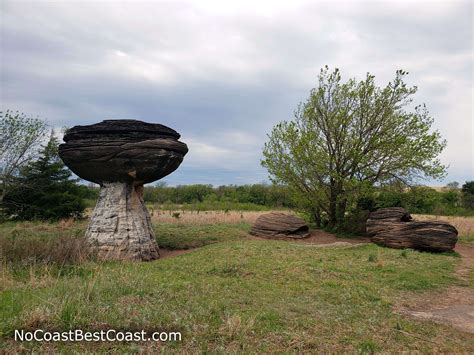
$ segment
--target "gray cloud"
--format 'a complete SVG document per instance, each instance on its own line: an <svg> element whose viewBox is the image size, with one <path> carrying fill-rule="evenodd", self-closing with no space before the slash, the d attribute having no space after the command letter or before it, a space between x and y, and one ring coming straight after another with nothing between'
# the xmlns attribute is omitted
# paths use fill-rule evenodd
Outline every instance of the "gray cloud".
<svg viewBox="0 0 474 355"><path fill-rule="evenodd" d="M266 175L259 162L266 135L274 124L284 119L291 119L293 110L315 84L319 68L326 64L341 68L344 76L362 78L368 70L375 75L380 85L384 85L399 67L410 71L410 83L418 85L417 101L426 103L435 119L435 126L448 140L448 147L441 158L450 165L447 181L472 179L474 175L472 117L472 2L440 2L291 2L275 1L253 2L244 0L237 2L202 1L198 2L47 2L2 1L1 50L2 106L46 117L55 127L91 123L107 118L134 118L163 123L177 129L190 147L190 153L180 169L167 179L171 183L248 183L264 181Z"/></svg>

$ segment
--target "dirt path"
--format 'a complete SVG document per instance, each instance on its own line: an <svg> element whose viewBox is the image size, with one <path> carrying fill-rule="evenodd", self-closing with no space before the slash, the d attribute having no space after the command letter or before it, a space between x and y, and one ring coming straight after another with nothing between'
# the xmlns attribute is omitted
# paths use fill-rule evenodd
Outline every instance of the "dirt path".
<svg viewBox="0 0 474 355"><path fill-rule="evenodd" d="M160 259L175 257L179 255L186 254L191 252L196 248L192 249L181 249L173 250L161 248L159 249Z"/></svg>
<svg viewBox="0 0 474 355"><path fill-rule="evenodd" d="M474 334L474 284L469 280L468 275L471 270L474 269L474 247L463 245L457 245L455 249L462 257L461 262L456 269L455 273L461 283L461 286L452 286L442 291L424 294L409 300L405 300L403 304L395 307L395 311L413 318L424 320L428 320L443 324L448 324L462 331Z"/></svg>
<svg viewBox="0 0 474 355"><path fill-rule="evenodd" d="M301 239L287 238L278 238L278 240L290 241L294 243L310 244L321 245L329 245L336 244L334 245L355 244L361 244L370 243L370 239L361 237L362 238L343 238L337 237L333 234L322 230L311 230L311 233L309 237ZM267 239L254 236L249 235L248 239L265 240Z"/></svg>
<svg viewBox="0 0 474 355"><path fill-rule="evenodd" d="M300 239L286 238L281 240L290 241L295 243L310 244L324 246L343 246L369 243L371 239L367 238L358 238L354 239L346 238L338 238L333 234L320 230L313 230L308 238ZM169 249L161 248L159 250L160 255L160 259L174 257L192 252L199 248L183 249L177 249L173 250ZM248 239L265 240L267 239L248 235Z"/></svg>

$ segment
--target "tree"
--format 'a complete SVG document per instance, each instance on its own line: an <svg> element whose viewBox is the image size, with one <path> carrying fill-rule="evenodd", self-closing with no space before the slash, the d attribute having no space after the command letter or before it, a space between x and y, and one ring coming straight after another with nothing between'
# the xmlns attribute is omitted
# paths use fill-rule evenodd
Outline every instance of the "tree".
<svg viewBox="0 0 474 355"><path fill-rule="evenodd" d="M458 190L459 188L459 183L455 181L453 182L451 182L446 185L446 189L451 190Z"/></svg>
<svg viewBox="0 0 474 355"><path fill-rule="evenodd" d="M22 113L8 110L0 113L0 204L10 188L15 176L18 175L20 169L23 167L36 156L37 150L40 144L46 136L47 130L46 122L38 118L32 118Z"/></svg>
<svg viewBox="0 0 474 355"><path fill-rule="evenodd" d="M433 121L424 105L417 106L410 110L412 96L416 93L417 87L408 87L403 80L408 73L398 69L393 81L383 88L375 86L375 77L368 72L364 81L352 79L342 83L339 69L330 72L327 66L320 71L318 87L311 90L309 98L297 107L294 121L283 121L273 128L264 147L262 165L267 168L273 182L287 184L297 196L301 204L312 213L317 222L325 216L330 227L342 226L347 208L355 205L355 201L375 186L398 181L406 186L423 177L441 178L447 169L436 158L446 145L438 132L429 132Z"/></svg>
<svg viewBox="0 0 474 355"><path fill-rule="evenodd" d="M48 143L40 150L38 159L29 163L20 170L19 174L15 177L14 182L4 198L3 205L3 213L9 217L22 220L30 220L34 219L49 220L56 220L61 218L78 217L82 215L85 207L82 197L84 193L80 186L76 185L76 181L71 179L72 174L65 166L59 157L58 152L58 141L52 132Z"/></svg>
<svg viewBox="0 0 474 355"><path fill-rule="evenodd" d="M469 209L474 209L474 181L467 181L462 187L462 198L464 207L468 208Z"/></svg>

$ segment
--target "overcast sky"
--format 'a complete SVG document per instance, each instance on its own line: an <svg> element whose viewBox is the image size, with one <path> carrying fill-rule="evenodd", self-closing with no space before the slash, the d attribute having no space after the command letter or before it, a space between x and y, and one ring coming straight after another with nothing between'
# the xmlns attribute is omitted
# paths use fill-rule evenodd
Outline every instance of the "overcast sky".
<svg viewBox="0 0 474 355"><path fill-rule="evenodd" d="M171 185L192 183L221 184L240 184L267 181L267 173L260 165L261 151L266 135L278 121L291 119L298 102L306 99L316 80L320 68L326 64L340 68L345 79L350 77L363 78L368 71L375 75L378 85L384 85L393 78L397 68L410 71L408 82L420 88L414 101L426 104L435 120L434 125L449 142L441 160L450 166L445 181L429 181L430 185L442 185L451 181L463 182L474 178L473 107L473 6L471 1L408 2L398 1L265 1L125 1L1 1L1 107L20 111L45 118L55 127L91 124L109 118L130 118L160 123L176 129L190 150L179 169L164 180Z"/></svg>

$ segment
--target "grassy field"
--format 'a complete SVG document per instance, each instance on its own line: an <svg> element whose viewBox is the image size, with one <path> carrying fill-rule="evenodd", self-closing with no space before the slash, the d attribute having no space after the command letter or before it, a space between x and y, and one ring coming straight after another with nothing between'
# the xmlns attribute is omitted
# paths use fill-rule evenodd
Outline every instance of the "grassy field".
<svg viewBox="0 0 474 355"><path fill-rule="evenodd" d="M408 350L456 352L474 350L473 336L448 327L430 322L419 322L394 313L392 308L406 299L456 284L467 287L474 286L456 279L452 272L461 259L455 254L435 254L386 249L371 244L346 248L317 248L312 245L281 241L256 240L247 236L250 221L257 216L249 213L242 216L237 213L208 216L210 222L197 224L185 214L168 222L160 219L169 217L153 215L159 245L171 249L182 249L201 246L189 253L148 263L101 263L85 260L77 250L86 223L67 221L56 224L32 223L7 223L0 226L2 259L0 307L0 351L34 350L39 351L120 351L131 352L160 350L184 352L351 351L367 352ZM111 329L181 331L182 342L106 343L16 343L11 338L14 329L39 329L55 330L79 329L90 330ZM59 241L70 246L49 260L44 254L60 245Z"/></svg>
<svg viewBox="0 0 474 355"><path fill-rule="evenodd" d="M195 211L177 210L171 211L152 211L151 215L154 226L164 223L169 223L177 225L197 225L220 224L238 224L243 223L252 224L262 214L266 213L268 212L256 211L204 211L199 212Z"/></svg>

